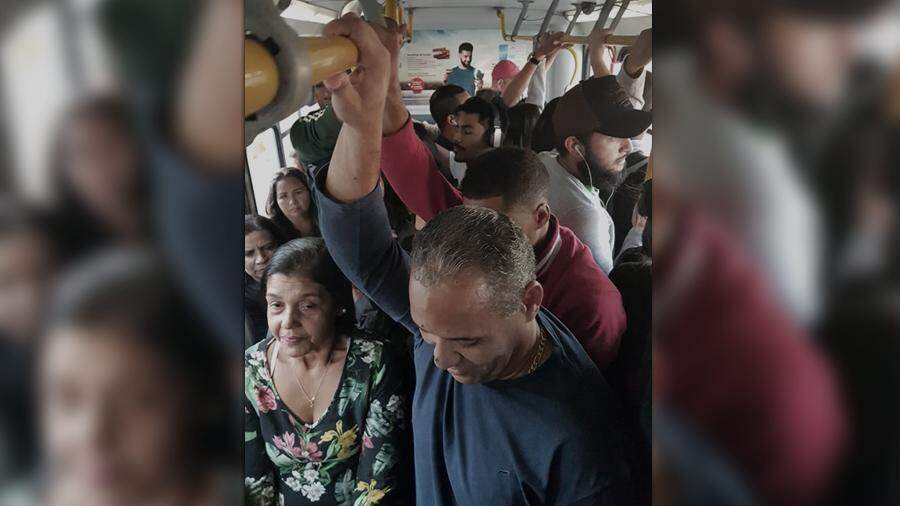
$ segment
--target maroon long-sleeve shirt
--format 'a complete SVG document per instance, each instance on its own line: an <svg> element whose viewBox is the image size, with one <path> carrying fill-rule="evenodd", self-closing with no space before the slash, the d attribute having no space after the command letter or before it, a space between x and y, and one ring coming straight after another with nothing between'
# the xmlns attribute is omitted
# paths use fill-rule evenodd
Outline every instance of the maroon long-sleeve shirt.
<svg viewBox="0 0 900 506"><path fill-rule="evenodd" d="M555 216L551 216L548 235L535 246L536 276L544 289L543 305L565 324L579 341L596 364L602 368L609 364L617 353L621 336L626 328L626 317L619 291L596 264L590 251L571 230L559 224ZM416 135L410 120L399 131L383 139L381 170L397 194L412 212L427 221L442 210L462 204L462 194L440 174L433 156Z"/></svg>

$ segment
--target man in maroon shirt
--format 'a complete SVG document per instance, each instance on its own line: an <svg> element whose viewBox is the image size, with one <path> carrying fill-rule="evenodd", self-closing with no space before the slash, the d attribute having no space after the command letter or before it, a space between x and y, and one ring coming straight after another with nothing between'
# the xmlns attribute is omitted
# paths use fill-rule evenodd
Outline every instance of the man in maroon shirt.
<svg viewBox="0 0 900 506"><path fill-rule="evenodd" d="M505 214L522 228L535 248L537 279L544 288L544 305L568 327L599 367L605 367L616 355L620 338L625 329L626 317L619 292L594 261L591 252L568 228L561 226L551 213L546 199L549 177L543 164L533 153L515 149L496 149L471 162L459 192L441 175L430 152L415 134L409 114L403 103L399 86L397 49L386 43L392 54L393 73L385 111L383 127L385 134L382 145L382 171L398 195L413 212L427 221L440 211L461 204L489 207Z"/></svg>

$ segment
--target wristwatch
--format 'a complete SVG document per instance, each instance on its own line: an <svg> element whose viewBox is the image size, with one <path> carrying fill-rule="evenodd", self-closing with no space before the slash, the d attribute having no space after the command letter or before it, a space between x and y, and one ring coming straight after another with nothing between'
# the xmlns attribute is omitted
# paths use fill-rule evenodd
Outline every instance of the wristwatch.
<svg viewBox="0 0 900 506"><path fill-rule="evenodd" d="M530 53L528 61L531 63L536 66L539 66L540 62L540 60L535 57L534 53Z"/></svg>

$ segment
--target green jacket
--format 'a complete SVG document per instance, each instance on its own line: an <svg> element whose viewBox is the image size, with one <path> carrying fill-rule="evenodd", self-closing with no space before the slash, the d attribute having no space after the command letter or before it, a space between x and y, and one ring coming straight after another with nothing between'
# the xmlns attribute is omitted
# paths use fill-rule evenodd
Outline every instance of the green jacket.
<svg viewBox="0 0 900 506"><path fill-rule="evenodd" d="M322 109L309 114L298 119L291 128L290 133L291 143L299 154L300 160L305 166L319 167L329 162L331 158L342 124L334 113L333 108L329 105Z"/></svg>

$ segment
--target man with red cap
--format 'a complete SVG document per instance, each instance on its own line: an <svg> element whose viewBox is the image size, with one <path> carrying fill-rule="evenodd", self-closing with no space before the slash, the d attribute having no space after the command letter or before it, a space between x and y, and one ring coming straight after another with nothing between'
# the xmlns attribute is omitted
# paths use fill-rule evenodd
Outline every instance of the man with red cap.
<svg viewBox="0 0 900 506"><path fill-rule="evenodd" d="M528 59L521 69L511 60L502 60L496 64L492 72L492 88L501 94L502 104L496 104L500 106L511 107L520 102L538 68L542 65L546 68L550 67L555 59L559 50L566 46L561 42L565 34L561 32L548 32L539 36L534 52L529 55Z"/></svg>

